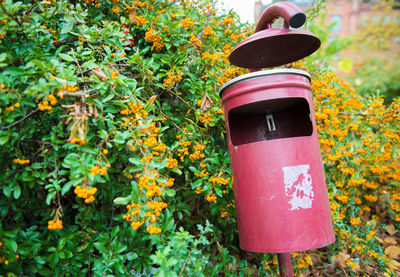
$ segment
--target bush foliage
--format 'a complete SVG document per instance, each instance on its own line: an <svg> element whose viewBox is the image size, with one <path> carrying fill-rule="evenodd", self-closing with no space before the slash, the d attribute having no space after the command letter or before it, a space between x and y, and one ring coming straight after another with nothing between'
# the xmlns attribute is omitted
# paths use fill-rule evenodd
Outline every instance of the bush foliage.
<svg viewBox="0 0 400 277"><path fill-rule="evenodd" d="M56 1L50 0L37 2L7 0L0 3L0 135L1 179L0 273L9 276L31 275L158 276L214 276L220 274L231 276L247 276L278 272L273 254L252 254L239 251L232 183L226 146L223 110L219 102L218 89L222 84L246 71L230 66L227 58L235 45L249 34L249 26L242 25L233 13L217 14L213 4L202 0L192 2L151 0L141 1L115 0ZM298 273L317 266L332 272L391 272L400 266L386 246L396 246L395 230L399 220L399 135L395 123L400 117L399 101L394 101L391 106L384 106L380 97L362 98L346 83L324 69L303 61L292 65L312 72L317 119L337 242L328 248L312 253L294 253L294 264ZM387 242L387 231L393 243Z"/></svg>

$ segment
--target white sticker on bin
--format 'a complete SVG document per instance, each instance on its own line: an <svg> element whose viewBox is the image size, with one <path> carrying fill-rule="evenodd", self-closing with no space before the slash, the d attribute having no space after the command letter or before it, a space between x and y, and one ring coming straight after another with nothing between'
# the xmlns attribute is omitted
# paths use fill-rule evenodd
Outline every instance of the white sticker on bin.
<svg viewBox="0 0 400 277"><path fill-rule="evenodd" d="M312 183L312 176L308 173L311 165L301 165L285 167L282 168L284 175L285 192L286 196L290 198L288 203L292 206L290 210L308 209L312 207L312 203L314 199L314 195Z"/></svg>

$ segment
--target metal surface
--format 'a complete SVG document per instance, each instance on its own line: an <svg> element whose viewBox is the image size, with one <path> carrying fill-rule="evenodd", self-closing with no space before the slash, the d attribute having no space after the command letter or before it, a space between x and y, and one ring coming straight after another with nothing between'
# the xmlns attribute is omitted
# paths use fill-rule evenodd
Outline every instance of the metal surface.
<svg viewBox="0 0 400 277"><path fill-rule="evenodd" d="M297 28L302 27L306 20L306 16L301 9L294 4L289 2L276 2L266 8L260 17L255 29L255 32L258 32L262 30L270 27L270 26L277 18L282 17L284 20L286 28L287 27Z"/></svg>
<svg viewBox="0 0 400 277"><path fill-rule="evenodd" d="M299 60L312 54L321 46L321 41L310 32L302 30L283 29L279 28L274 28L258 32L238 44L229 56L230 63L237 66L245 68L262 68L279 66Z"/></svg>
<svg viewBox="0 0 400 277"><path fill-rule="evenodd" d="M245 74L232 79L223 85L221 87L219 91L220 97L223 90L232 85L235 84L248 80L252 79L266 76L270 75L283 74L292 74L304 76L311 80L311 75L307 72L302 70L296 69L272 69L268 70L256 71L254 72Z"/></svg>
<svg viewBox="0 0 400 277"><path fill-rule="evenodd" d="M270 74L253 78L244 78L239 82L235 82L221 91L224 107L228 138L228 146L234 183L234 190L240 241L240 247L245 250L255 252L285 253L302 251L327 246L335 241L329 205L312 101L310 79L303 74L286 73ZM267 115L273 115L274 130L268 128Z"/></svg>
<svg viewBox="0 0 400 277"><path fill-rule="evenodd" d="M237 66L247 68L262 68L278 66L296 61L308 56L317 50L321 44L320 40L310 32L303 30L295 30L288 27L298 28L304 24L306 18L303 12L295 5L287 2L279 2L272 5L265 10L261 16L256 28L255 34L254 34L238 44L233 50L229 57L230 63ZM284 19L284 24L283 28L271 28L273 21L280 16Z"/></svg>
<svg viewBox="0 0 400 277"><path fill-rule="evenodd" d="M310 75L305 71L293 69L277 69L254 72L240 76L224 84L220 90L227 128L228 146L234 183L234 190L239 233L240 247L248 251L266 253L285 253L278 256L282 276L292 276L290 252L304 251L329 245L335 241L321 155L311 94ZM242 42L231 53L230 60L232 64L253 69L285 64L302 58L317 50L320 44L319 39L309 32L289 29L289 27L300 27L304 22L305 16L295 5L283 2L272 4L262 15L255 34ZM285 21L284 28L271 28L271 23L278 17L283 17Z"/></svg>

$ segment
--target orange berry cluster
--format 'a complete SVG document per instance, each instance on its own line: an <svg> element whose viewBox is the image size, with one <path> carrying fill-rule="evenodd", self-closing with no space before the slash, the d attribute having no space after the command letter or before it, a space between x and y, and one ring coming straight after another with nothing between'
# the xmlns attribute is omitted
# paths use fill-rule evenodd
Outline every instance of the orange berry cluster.
<svg viewBox="0 0 400 277"><path fill-rule="evenodd" d="M5 109L7 112L11 112L14 111L14 108L19 108L21 106L19 102L15 103L15 104L10 106Z"/></svg>
<svg viewBox="0 0 400 277"><path fill-rule="evenodd" d="M43 102L38 104L38 106L39 110L43 111L48 110L46 111L51 111L53 107L51 106L55 106L57 103L57 101L53 94L52 96L51 94L47 96L49 101L43 101ZM49 102L50 100L50 104L49 106Z"/></svg>
<svg viewBox="0 0 400 277"><path fill-rule="evenodd" d="M146 195L147 197L158 196L162 196L163 190L157 183L155 180L158 178L158 171L157 173L153 173L155 174L141 176L140 174L136 174L139 179L138 185L139 189L145 188L146 190Z"/></svg>
<svg viewBox="0 0 400 277"><path fill-rule="evenodd" d="M217 177L211 177L209 178L209 182L210 182L214 185L219 184L223 185L227 185L229 182L230 178L228 177L229 178Z"/></svg>
<svg viewBox="0 0 400 277"><path fill-rule="evenodd" d="M189 18L186 18L182 20L181 23L182 28L186 28L194 26L194 25L193 21Z"/></svg>
<svg viewBox="0 0 400 277"><path fill-rule="evenodd" d="M191 35L190 42L193 47L200 47L198 48L202 47L202 43L199 38L198 38L192 34Z"/></svg>
<svg viewBox="0 0 400 277"><path fill-rule="evenodd" d="M88 6L89 5L95 4L95 7L98 8L99 8L99 3L98 5L99 0L85 0L85 2Z"/></svg>
<svg viewBox="0 0 400 277"><path fill-rule="evenodd" d="M209 62L210 66L214 66L216 62L217 62L221 59L221 55L220 53L216 53L212 54L208 52L203 52L201 55L203 60L210 59L211 61Z"/></svg>
<svg viewBox="0 0 400 277"><path fill-rule="evenodd" d="M143 144L148 146L151 147L157 145L157 143L158 143L156 138L154 137L150 137L146 139Z"/></svg>
<svg viewBox="0 0 400 277"><path fill-rule="evenodd" d="M52 94L48 95L48 99L49 99L51 105L53 106L57 104L57 102L56 98L52 95L50 95Z"/></svg>
<svg viewBox="0 0 400 277"><path fill-rule="evenodd" d="M55 34L56 32L57 34L57 31L49 29L50 28L46 28L48 27L44 25L39 26L44 29L49 33Z"/></svg>
<svg viewBox="0 0 400 277"><path fill-rule="evenodd" d="M203 191L202 187L197 187L195 191L196 194L201 194Z"/></svg>
<svg viewBox="0 0 400 277"><path fill-rule="evenodd" d="M209 175L209 173L205 167L200 173L200 174L196 172L193 174L197 177L204 177Z"/></svg>
<svg viewBox="0 0 400 277"><path fill-rule="evenodd" d="M222 207L220 215L222 219L223 218L224 218L228 216L230 214L223 208Z"/></svg>
<svg viewBox="0 0 400 277"><path fill-rule="evenodd" d="M204 28L203 31L203 38L207 38L212 36L216 34L215 33L210 26L208 26Z"/></svg>
<svg viewBox="0 0 400 277"><path fill-rule="evenodd" d="M120 12L120 8L117 6L115 6L111 9L114 14L118 14Z"/></svg>
<svg viewBox="0 0 400 277"><path fill-rule="evenodd" d="M156 216L160 216L162 210L168 206L167 203L154 201L152 202L147 202L147 207L150 209L154 210Z"/></svg>
<svg viewBox="0 0 400 277"><path fill-rule="evenodd" d="M166 168L172 168L170 169L178 167L178 161L175 159L168 159L166 166Z"/></svg>
<svg viewBox="0 0 400 277"><path fill-rule="evenodd" d="M155 156L162 156L165 151L167 150L167 146L163 143L160 143L156 145L153 149L153 150L152 154Z"/></svg>
<svg viewBox="0 0 400 277"><path fill-rule="evenodd" d="M82 187L78 185L78 186L75 187L74 193L80 198L85 199L85 203L90 203L94 201L95 200L94 195L97 191L97 188L94 187L90 188Z"/></svg>
<svg viewBox="0 0 400 277"><path fill-rule="evenodd" d="M127 205L128 212L127 214L123 216L123 219L129 222L131 222L131 225L134 230L137 230L140 226L144 224L144 219L136 221L133 221L134 217L138 216L140 212L141 205L139 204L132 203Z"/></svg>
<svg viewBox="0 0 400 277"><path fill-rule="evenodd" d="M46 8L50 7L55 0L47 0L43 1L43 3Z"/></svg>
<svg viewBox="0 0 400 277"><path fill-rule="evenodd" d="M49 230L53 230L62 229L63 227L62 222L63 221L59 219L56 219L48 221L48 228Z"/></svg>
<svg viewBox="0 0 400 277"><path fill-rule="evenodd" d="M148 23L147 19L145 17L141 16L134 16L134 20L138 26L142 26Z"/></svg>
<svg viewBox="0 0 400 277"><path fill-rule="evenodd" d="M70 141L71 144L76 144L81 145L85 144L85 141L83 139L79 138L72 138Z"/></svg>
<svg viewBox="0 0 400 277"><path fill-rule="evenodd" d="M46 111L51 111L53 107L51 105L50 106L48 101L43 101L43 102L38 104L38 106L39 110L43 111L48 110Z"/></svg>
<svg viewBox="0 0 400 277"><path fill-rule="evenodd" d="M229 17L225 18L224 17L222 24L222 26L226 26L232 24L234 21L234 19Z"/></svg>
<svg viewBox="0 0 400 277"><path fill-rule="evenodd" d="M138 219L140 215L141 204L136 204L134 203L127 205L128 213L122 217L123 219L131 223L132 229L136 230L145 223L147 217L149 222L156 222L158 217L161 215L161 211L167 207L167 203L154 201L152 202L147 202L147 207L155 212L147 211L142 219ZM161 228L151 225L147 225L146 231L150 234L157 234L161 232ZM137 220L133 220L136 218Z"/></svg>
<svg viewBox="0 0 400 277"><path fill-rule="evenodd" d="M91 175L93 175L94 176L99 174L104 176L105 175L107 174L107 167L105 167L93 166L90 171Z"/></svg>
<svg viewBox="0 0 400 277"><path fill-rule="evenodd" d="M67 92L74 92L80 89L79 88L79 87L72 85L65 85L61 87L60 86L59 92L58 90L57 96L61 98L62 100L64 95L62 94L66 91Z"/></svg>
<svg viewBox="0 0 400 277"><path fill-rule="evenodd" d="M217 199L216 195L212 192L211 192L206 196L206 200L210 203L217 203Z"/></svg>
<svg viewBox="0 0 400 277"><path fill-rule="evenodd" d="M113 71L111 74L111 79L116 79L120 73L118 70L117 71Z"/></svg>
<svg viewBox="0 0 400 277"><path fill-rule="evenodd" d="M172 72L168 72L166 73L167 77L163 82L164 87L169 88L173 86L177 83L181 81L182 79L182 77L178 75L174 75L174 73Z"/></svg>
<svg viewBox="0 0 400 277"><path fill-rule="evenodd" d="M208 113L201 113L203 114L199 114L198 117L200 122L204 124L209 124L211 123L212 115Z"/></svg>
<svg viewBox="0 0 400 277"><path fill-rule="evenodd" d="M192 145L190 141L181 140L179 143L180 146L182 146L182 148L179 148L178 151L178 155L182 163L184 161L184 157L188 155L189 155L189 151L188 146ZM177 138L180 138L180 136L177 136Z"/></svg>
<svg viewBox="0 0 400 277"><path fill-rule="evenodd" d="M141 8L145 8L146 6L148 9L150 4L148 2L134 1L132 2L132 6Z"/></svg>
<svg viewBox="0 0 400 277"><path fill-rule="evenodd" d="M149 163L153 158L153 156L151 155L147 155L142 158L141 159L142 162L145 163Z"/></svg>
<svg viewBox="0 0 400 277"><path fill-rule="evenodd" d="M153 43L154 48L155 46L156 51L160 51L165 45L165 43L161 42L162 37L160 35L156 34L154 30L150 28L150 30L149 28L145 34L145 40L148 42Z"/></svg>
<svg viewBox="0 0 400 277"><path fill-rule="evenodd" d="M195 151L191 154L190 153L189 157L192 162L198 160L204 159L205 155L202 153L200 152L203 151L206 147L207 146L200 144L198 144L193 147Z"/></svg>
<svg viewBox="0 0 400 277"><path fill-rule="evenodd" d="M155 234L161 233L162 230L160 230L162 229L155 226L150 225L148 226L147 226L146 230L150 235Z"/></svg>
<svg viewBox="0 0 400 277"><path fill-rule="evenodd" d="M131 225L134 230L138 230L136 229L140 228L140 226L144 224L144 220L140 221L133 221L131 224Z"/></svg>
<svg viewBox="0 0 400 277"><path fill-rule="evenodd" d="M18 158L12 160L14 161L12 162L23 165L24 164L29 164L30 162L30 160L22 160Z"/></svg>
<svg viewBox="0 0 400 277"><path fill-rule="evenodd" d="M123 115L129 115L134 114L135 116L135 118L131 117L130 120L134 122L138 119L145 118L146 118L148 114L147 111L144 110L145 107L142 102L137 103L139 104L133 103L128 103L129 108L125 109L120 112Z"/></svg>
<svg viewBox="0 0 400 277"><path fill-rule="evenodd" d="M173 178L169 178L167 183L161 182L159 184L160 186L167 187L172 187L174 185L175 179Z"/></svg>

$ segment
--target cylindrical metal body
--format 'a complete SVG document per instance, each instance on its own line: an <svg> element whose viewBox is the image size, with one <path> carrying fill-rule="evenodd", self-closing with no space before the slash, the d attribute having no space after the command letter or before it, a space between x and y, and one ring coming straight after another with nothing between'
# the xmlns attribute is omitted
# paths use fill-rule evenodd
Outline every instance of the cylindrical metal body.
<svg viewBox="0 0 400 277"><path fill-rule="evenodd" d="M222 87L220 93L224 107L228 138L228 145L234 182L234 188L240 243L242 249L254 252L262 252L285 253L301 251L322 247L333 243L335 239L332 224L314 113L311 92L310 77L307 72L293 69L280 69L276 70L266 70L243 75L230 81Z"/></svg>

